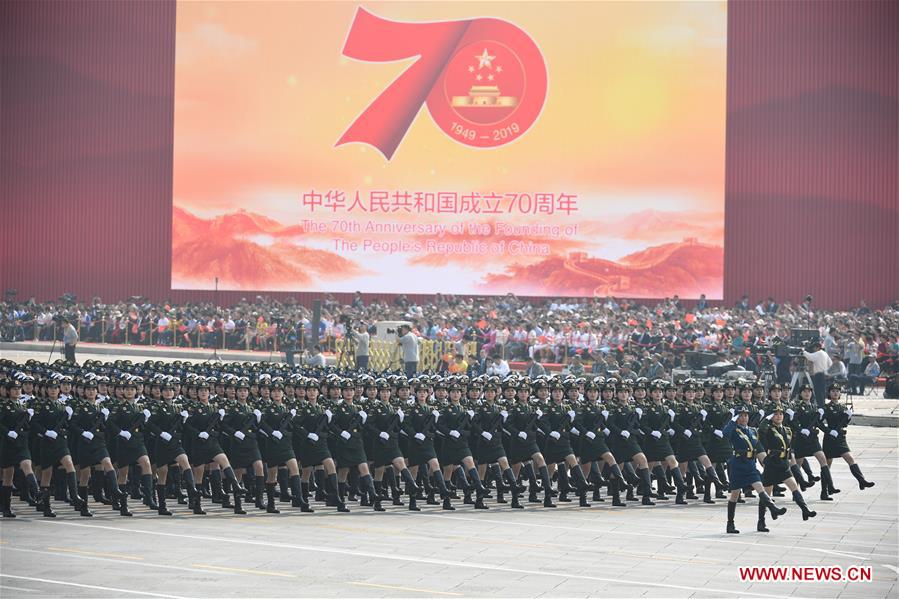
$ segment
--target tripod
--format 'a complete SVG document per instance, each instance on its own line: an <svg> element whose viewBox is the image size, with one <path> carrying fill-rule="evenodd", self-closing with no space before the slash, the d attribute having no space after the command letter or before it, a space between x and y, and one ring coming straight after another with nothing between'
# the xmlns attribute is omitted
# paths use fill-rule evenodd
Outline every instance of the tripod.
<svg viewBox="0 0 899 599"><path fill-rule="evenodd" d="M214 307L217 311L218 305L218 288L219 278L215 276L214 281ZM208 362L212 360L222 361L217 352L217 344L214 344L213 351L211 356L204 361ZM222 336L224 342L225 336L224 324L222 327Z"/></svg>

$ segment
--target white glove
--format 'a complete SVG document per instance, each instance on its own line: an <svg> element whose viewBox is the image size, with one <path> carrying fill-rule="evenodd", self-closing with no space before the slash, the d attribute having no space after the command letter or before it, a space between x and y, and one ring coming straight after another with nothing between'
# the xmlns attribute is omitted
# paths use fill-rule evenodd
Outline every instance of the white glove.
<svg viewBox="0 0 899 599"><path fill-rule="evenodd" d="M225 410L222 408L221 407L218 411L219 416L222 418L226 417L225 416ZM295 410L291 410L292 414L295 415Z"/></svg>
<svg viewBox="0 0 899 599"><path fill-rule="evenodd" d="M367 416L368 417L366 412L362 410L361 409L358 413L362 420L363 425L367 420Z"/></svg>
<svg viewBox="0 0 899 599"><path fill-rule="evenodd" d="M853 416L853 412L851 409L847 409L845 412L848 417L850 418Z"/></svg>
<svg viewBox="0 0 899 599"><path fill-rule="evenodd" d="M473 418L474 416L474 411L472 410L467 410L466 413L470 416L468 417Z"/></svg>
<svg viewBox="0 0 899 599"><path fill-rule="evenodd" d="M527 438L527 433L523 431L522 431L518 433L519 438L523 439L521 440L526 440Z"/></svg>
<svg viewBox="0 0 899 599"><path fill-rule="evenodd" d="M324 412L328 419L329 424L330 423L332 418L333 414L329 409L326 409Z"/></svg>
<svg viewBox="0 0 899 599"><path fill-rule="evenodd" d="M315 433L308 433L307 436L308 439L314 442L318 442L319 440L319 436Z"/></svg>
<svg viewBox="0 0 899 599"><path fill-rule="evenodd" d="M609 436L611 431L607 428L605 428L604 427L603 432L605 436Z"/></svg>
<svg viewBox="0 0 899 599"><path fill-rule="evenodd" d="M662 436L660 431L655 430L651 432L651 435L657 439L660 439L661 437Z"/></svg>
<svg viewBox="0 0 899 599"><path fill-rule="evenodd" d="M423 442L426 438L424 434L422 433L416 433L414 436L415 439L421 442Z"/></svg>
<svg viewBox="0 0 899 599"><path fill-rule="evenodd" d="M33 418L34 414L34 410L30 408L26 410L29 415L29 419Z"/></svg>
<svg viewBox="0 0 899 599"><path fill-rule="evenodd" d="M188 419L189 415L189 414L186 410L182 410L180 413L180 415L184 420Z"/></svg>
<svg viewBox="0 0 899 599"><path fill-rule="evenodd" d="M817 411L822 418L824 414L824 409L819 407Z"/></svg>
<svg viewBox="0 0 899 599"><path fill-rule="evenodd" d="M603 416L603 417L607 419L609 417L609 413L608 410L602 410L601 413Z"/></svg>
<svg viewBox="0 0 899 599"><path fill-rule="evenodd" d="M676 415L674 411L672 409L668 409L667 412L670 418L673 419L674 419Z"/></svg>
<svg viewBox="0 0 899 599"><path fill-rule="evenodd" d="M579 430L575 427L571 427L570 431L569 432L574 435L579 436L580 434Z"/></svg>
<svg viewBox="0 0 899 599"><path fill-rule="evenodd" d="M119 436L126 440L130 440L132 436L130 432L126 430L122 430L121 432L120 430Z"/></svg>
<svg viewBox="0 0 899 599"><path fill-rule="evenodd" d="M556 431L553 431L548 435L557 440L561 439L560 438L560 433Z"/></svg>
<svg viewBox="0 0 899 599"><path fill-rule="evenodd" d="M571 410L570 409L567 413L567 414L572 421L575 419L576 415L575 411Z"/></svg>
<svg viewBox="0 0 899 599"><path fill-rule="evenodd" d="M494 436L490 433L486 431L485 431L481 433L481 436L488 441L491 441L493 437Z"/></svg>
<svg viewBox="0 0 899 599"><path fill-rule="evenodd" d="M723 433L721 430L717 429L713 431L713 434L718 437L723 439Z"/></svg>
<svg viewBox="0 0 899 599"><path fill-rule="evenodd" d="M234 435L238 440L242 441L244 440L246 435L241 431L235 431Z"/></svg>
<svg viewBox="0 0 899 599"><path fill-rule="evenodd" d="M772 413L765 417L765 419L769 421L773 419L774 414Z"/></svg>
<svg viewBox="0 0 899 599"><path fill-rule="evenodd" d="M786 411L787 415L792 419L794 414L795 414L794 410L793 410L789 408Z"/></svg>
<svg viewBox="0 0 899 599"><path fill-rule="evenodd" d="M592 440L596 437L595 433L591 431L587 431L586 434L587 437Z"/></svg>
<svg viewBox="0 0 899 599"><path fill-rule="evenodd" d="M635 409L636 414L637 412L638 418L642 418L643 412L642 408L638 407L636 408Z"/></svg>
<svg viewBox="0 0 899 599"><path fill-rule="evenodd" d="M207 433L209 432L203 431L198 434L199 439L208 440L209 438L209 434Z"/></svg>
<svg viewBox="0 0 899 599"><path fill-rule="evenodd" d="M802 428L800 432L804 435L806 436L810 436L810 430L806 428Z"/></svg>
<svg viewBox="0 0 899 599"><path fill-rule="evenodd" d="M506 410L502 410L500 413L504 420L505 421L508 417L508 413Z"/></svg>
<svg viewBox="0 0 899 599"><path fill-rule="evenodd" d="M256 417L257 421L257 423L261 421L262 414L260 410L256 409L254 409L253 413ZM184 415L184 413L181 414Z"/></svg>
<svg viewBox="0 0 899 599"><path fill-rule="evenodd" d="M701 409L700 412L700 413L702 416L703 420L705 420L708 414L708 413L705 409Z"/></svg>
<svg viewBox="0 0 899 599"><path fill-rule="evenodd" d="M283 438L283 434L280 431L276 430L272 432L271 435L272 436L277 439L280 440Z"/></svg>
<svg viewBox="0 0 899 599"><path fill-rule="evenodd" d="M759 415L761 416L765 416L766 413L764 409L760 409L759 411Z"/></svg>
<svg viewBox="0 0 899 599"><path fill-rule="evenodd" d="M110 413L108 409L104 407L100 411L104 416L104 420L108 419Z"/></svg>
<svg viewBox="0 0 899 599"><path fill-rule="evenodd" d="M67 405L65 407L65 411L70 419L74 411L71 406Z"/></svg>
<svg viewBox="0 0 899 599"><path fill-rule="evenodd" d="M628 439L630 436L630 432L626 430L622 430L620 434L622 434L620 435L626 439Z"/></svg>
<svg viewBox="0 0 899 599"><path fill-rule="evenodd" d="M94 434L89 431L84 431L81 436L89 441L90 441L94 438Z"/></svg>
<svg viewBox="0 0 899 599"><path fill-rule="evenodd" d="M667 432L669 436L674 436L675 432L674 429L669 428L668 430L667 428Z"/></svg>
<svg viewBox="0 0 899 599"><path fill-rule="evenodd" d="M434 410L431 412L435 419L439 419L440 414L438 411Z"/></svg>
<svg viewBox="0 0 899 599"><path fill-rule="evenodd" d="M147 422L151 416L151 412L149 410L145 409L142 412L144 416L145 420L145 422Z"/></svg>
<svg viewBox="0 0 899 599"><path fill-rule="evenodd" d="M340 435L344 440L348 440L351 438L351 434L345 430L341 432Z"/></svg>
<svg viewBox="0 0 899 599"><path fill-rule="evenodd" d="M735 414L731 420L732 422L736 422L739 417L739 414ZM733 408L731 411L733 412Z"/></svg>
<svg viewBox="0 0 899 599"><path fill-rule="evenodd" d="M16 431L10 430L7 434L8 437L14 440L17 439L18 435L18 434Z"/></svg>
<svg viewBox="0 0 899 599"><path fill-rule="evenodd" d="M296 409L292 408L290 411L292 417L295 417L296 415Z"/></svg>
<svg viewBox="0 0 899 599"><path fill-rule="evenodd" d="M460 433L456 430L451 430L449 433L450 436L457 439L460 437Z"/></svg>
<svg viewBox="0 0 899 599"><path fill-rule="evenodd" d="M172 435L167 432L163 431L164 432L161 432L159 436L165 441L168 442L172 439Z"/></svg>
<svg viewBox="0 0 899 599"><path fill-rule="evenodd" d="M834 429L835 430L831 430L829 434L833 437L835 437L835 438L839 436L839 432L838 431Z"/></svg>
<svg viewBox="0 0 899 599"><path fill-rule="evenodd" d="M539 419L540 418L543 416L543 412L539 408L535 411Z"/></svg>
<svg viewBox="0 0 899 599"><path fill-rule="evenodd" d="M736 413L734 408L730 408L729 410L732 415L735 416L736 416Z"/></svg>
<svg viewBox="0 0 899 599"><path fill-rule="evenodd" d="M690 429L685 429L683 433L685 437L690 438L691 438L693 433L692 432Z"/></svg>
<svg viewBox="0 0 899 599"><path fill-rule="evenodd" d="M379 436L381 439L386 441L389 440L390 435L386 432L384 432L382 431L379 435Z"/></svg>
<svg viewBox="0 0 899 599"><path fill-rule="evenodd" d="M58 436L58 434L53 430L47 430L44 434L45 436L55 440Z"/></svg>
<svg viewBox="0 0 899 599"><path fill-rule="evenodd" d="M404 413L402 409L398 409L396 413L397 413L399 420L402 423L404 420Z"/></svg>

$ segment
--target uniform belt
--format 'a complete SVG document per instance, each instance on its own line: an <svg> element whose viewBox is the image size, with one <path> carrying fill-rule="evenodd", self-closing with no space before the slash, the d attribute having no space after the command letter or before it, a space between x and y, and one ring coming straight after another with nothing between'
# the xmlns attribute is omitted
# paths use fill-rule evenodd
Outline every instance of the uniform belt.
<svg viewBox="0 0 899 599"><path fill-rule="evenodd" d="M744 457L748 459L752 459L753 456L753 452L749 451L743 452L736 452L735 450L734 455L736 457Z"/></svg>

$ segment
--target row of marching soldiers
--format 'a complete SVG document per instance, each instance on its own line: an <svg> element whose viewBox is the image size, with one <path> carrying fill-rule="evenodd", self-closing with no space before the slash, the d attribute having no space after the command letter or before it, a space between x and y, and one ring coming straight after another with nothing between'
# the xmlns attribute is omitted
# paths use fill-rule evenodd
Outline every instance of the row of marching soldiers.
<svg viewBox="0 0 899 599"><path fill-rule="evenodd" d="M208 367L136 367L121 364L35 365L23 371L8 363L0 365L0 407L0 464L4 470L0 501L4 517L12 517L13 482L23 498L48 518L55 516L50 499L69 502L83 516L91 516L89 501L111 504L122 516L130 516L129 499L138 499L161 515L172 515L166 500L173 498L202 515L204 497L244 515L246 501L272 514L283 502L308 513L315 502L345 512L350 501L382 512L384 501L418 511L420 501L454 510L454 499L486 510L488 498L521 510L527 502L550 508L576 494L580 507L605 501L601 490L607 487L613 507L636 501L649 506L675 492L675 504L728 498L728 532L737 532L732 519L743 494L759 497L758 530L766 532L765 512L776 518L786 511L773 502L787 487L805 519L814 516L801 492L820 481L822 501L837 492L829 471L833 458L844 458L862 489L874 485L864 479L845 441L851 413L840 401L839 388L831 388L828 405L819 410L807 385L793 402L776 385L767 390L760 383L732 384L605 379L496 377L386 376L315 371L247 371L243 364L224 365L210 374ZM813 476L807 457L819 461L820 477Z"/></svg>

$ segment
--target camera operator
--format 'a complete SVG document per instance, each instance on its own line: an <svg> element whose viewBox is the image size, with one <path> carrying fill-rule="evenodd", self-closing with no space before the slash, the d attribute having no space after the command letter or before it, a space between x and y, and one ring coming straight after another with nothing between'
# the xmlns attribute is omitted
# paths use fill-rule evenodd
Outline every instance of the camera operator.
<svg viewBox="0 0 899 599"><path fill-rule="evenodd" d="M419 358L419 353L418 338L413 334L410 326L404 324L399 327L398 332L399 336L398 343L402 350L402 357L404 365L404 370L407 377L412 377L417 373Z"/></svg>
<svg viewBox="0 0 899 599"><path fill-rule="evenodd" d="M806 360L806 370L810 376L814 390L815 400L819 408L824 408L825 402L826 374L828 370L832 365L832 361L830 357L823 349L820 340L815 339L808 343L802 354Z"/></svg>
<svg viewBox="0 0 899 599"><path fill-rule="evenodd" d="M75 350L76 345L79 339L79 336L77 331L68 318L62 318L64 351L65 361L72 363L76 363Z"/></svg>
<svg viewBox="0 0 899 599"><path fill-rule="evenodd" d="M362 370L368 370L370 354L370 339L371 333L375 330L374 326L366 328L365 324L360 322L358 326L358 332L354 333L356 341L355 356L356 368Z"/></svg>
<svg viewBox="0 0 899 599"><path fill-rule="evenodd" d="M280 343L284 350L286 363L291 367L295 366L295 354L298 348L298 334L296 326L292 323L289 323L286 329L279 328L279 331L283 331Z"/></svg>

